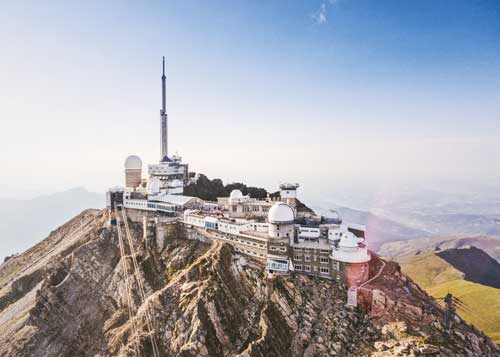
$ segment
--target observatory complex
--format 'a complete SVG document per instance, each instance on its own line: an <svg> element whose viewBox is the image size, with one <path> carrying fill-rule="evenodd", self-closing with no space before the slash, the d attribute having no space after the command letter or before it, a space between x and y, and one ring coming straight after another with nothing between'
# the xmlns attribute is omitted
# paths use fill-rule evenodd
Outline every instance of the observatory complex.
<svg viewBox="0 0 500 357"><path fill-rule="evenodd" d="M233 190L228 197L219 197L214 203L197 198L183 195L185 186L197 183L179 155L168 156L168 118L166 106L166 88L165 63L163 59L162 90L162 107L160 111L160 159L158 163L148 165L147 178L143 174L143 161L134 154L125 159L125 185L109 189L107 193L107 204L110 214L110 225L120 224L119 212L126 209L128 218L143 224L145 238L153 241L161 248L168 239L180 237L208 242L214 240L226 242L241 254L264 263L269 277L278 274L305 274L344 282L350 287L356 288L368 280L370 255L366 245L365 228L361 225L345 222L338 216L326 217L318 215L301 203L298 198L299 183L282 183L279 187L279 196L274 195L263 199L252 198L239 190Z"/></svg>

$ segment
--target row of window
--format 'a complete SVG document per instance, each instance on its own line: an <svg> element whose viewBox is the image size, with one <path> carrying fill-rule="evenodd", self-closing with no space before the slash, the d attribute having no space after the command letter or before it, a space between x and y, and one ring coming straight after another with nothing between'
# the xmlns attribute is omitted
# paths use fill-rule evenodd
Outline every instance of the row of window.
<svg viewBox="0 0 500 357"><path fill-rule="evenodd" d="M274 246L270 246L269 249L271 251L278 251L285 252L287 251L286 247L280 247Z"/></svg>
<svg viewBox="0 0 500 357"><path fill-rule="evenodd" d="M317 267L313 267L311 269L311 266L307 265L301 266L303 265L295 265L295 269L296 271L300 271L311 272L313 268L314 271L317 271ZM325 267L320 267L319 271L320 271L321 274L329 274L330 272L329 268Z"/></svg>
<svg viewBox="0 0 500 357"><path fill-rule="evenodd" d="M242 211L245 212L250 212L250 210L253 212L267 212L268 210L268 208L263 206L258 206L254 205L250 206L244 205L242 207ZM232 205L231 208L232 212L237 212L240 206L236 205Z"/></svg>
<svg viewBox="0 0 500 357"><path fill-rule="evenodd" d="M293 248L295 252L299 252L306 251L304 252L313 251L317 249L313 249L303 248L295 247ZM327 249L319 249L320 253L325 254L330 254L331 251Z"/></svg>
<svg viewBox="0 0 500 357"><path fill-rule="evenodd" d="M304 258L303 260L306 262L310 262L311 260L311 256L309 255L301 256L303 255L295 254L294 257L295 260L302 260L302 258ZM330 261L328 257L326 257L320 256L320 263L324 264L328 264ZM316 257L314 260L316 261Z"/></svg>
<svg viewBox="0 0 500 357"><path fill-rule="evenodd" d="M273 270L288 271L288 264L284 262L278 262L272 261L267 263L267 267L269 270Z"/></svg>

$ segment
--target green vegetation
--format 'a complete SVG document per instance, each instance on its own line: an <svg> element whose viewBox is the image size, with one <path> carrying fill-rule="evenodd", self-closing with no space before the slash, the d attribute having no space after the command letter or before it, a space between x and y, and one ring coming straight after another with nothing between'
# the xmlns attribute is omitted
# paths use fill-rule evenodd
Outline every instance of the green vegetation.
<svg viewBox="0 0 500 357"><path fill-rule="evenodd" d="M469 308L467 309L458 311L459 315L466 321L476 326L493 339L496 343L500 343L500 289L494 288L463 280L455 280L439 284L426 290L432 297L443 297L449 292L463 301Z"/></svg>
<svg viewBox="0 0 500 357"><path fill-rule="evenodd" d="M453 267L444 260L434 254L429 254L420 256L422 255L404 257L397 260L401 266L405 274L411 277L421 288L426 289L437 285L438 284L450 281L463 279L464 274Z"/></svg>
<svg viewBox="0 0 500 357"><path fill-rule="evenodd" d="M409 276L430 295L436 298L442 298L449 292L463 301L469 307L464 310L458 310L459 315L467 322L474 325L480 329L493 339L496 343L500 343L500 289L494 288L464 280L464 274L453 267L443 259L434 254L401 257L398 261L404 273Z"/></svg>
<svg viewBox="0 0 500 357"><path fill-rule="evenodd" d="M255 187L249 187L242 183L233 183L224 185L221 179L215 179L211 180L201 173L196 183L190 184L184 188L184 194L188 196L198 197L204 200L212 201L216 201L218 197L228 197L233 189L238 189L242 191L243 195L249 194L252 198L263 199L267 197L268 193L266 189Z"/></svg>

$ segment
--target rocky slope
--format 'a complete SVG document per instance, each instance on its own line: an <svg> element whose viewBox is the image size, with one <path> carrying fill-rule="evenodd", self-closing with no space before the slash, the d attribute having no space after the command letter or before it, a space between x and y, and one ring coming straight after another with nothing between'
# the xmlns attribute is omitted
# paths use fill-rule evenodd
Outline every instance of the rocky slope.
<svg viewBox="0 0 500 357"><path fill-rule="evenodd" d="M496 288L500 274L498 262L479 249L471 247L467 248L442 250L434 253L401 257L397 260L405 274L409 276L431 295L438 298L450 293L459 298L466 306L458 309L459 314L468 322L478 327L498 343L500 339L500 289Z"/></svg>
<svg viewBox="0 0 500 357"><path fill-rule="evenodd" d="M209 244L182 239L181 230L160 251L153 240L143 241L141 224L130 224L137 251L138 273L144 283L146 302L141 301L137 281L131 280L132 302L128 304L125 276L134 272L134 265L129 255L122 262L116 231L105 228L104 212L93 210L85 212L53 232L48 238L24 253L9 260L0 266L0 356L152 356L156 345L160 356L377 356L432 354L450 355L463 354L490 356L498 354L498 346L478 331L457 318L451 335L443 331L443 315L437 304L405 276L401 274L396 264L389 263L382 274L370 285L386 295L387 309L368 315L358 308L346 308L346 287L329 281L302 276L279 277L270 282L265 279L262 264L236 254L229 245L216 242ZM153 333L148 332L148 315ZM129 306L134 317L129 318Z"/></svg>

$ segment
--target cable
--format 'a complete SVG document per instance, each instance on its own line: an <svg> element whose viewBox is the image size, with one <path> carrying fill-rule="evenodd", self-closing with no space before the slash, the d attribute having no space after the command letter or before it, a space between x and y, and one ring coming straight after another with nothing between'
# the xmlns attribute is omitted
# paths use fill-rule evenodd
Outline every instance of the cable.
<svg viewBox="0 0 500 357"><path fill-rule="evenodd" d="M125 276L125 282L127 293L127 302L129 315L129 319L131 322L132 328L132 332L134 336L134 344L135 348L136 356L140 356L139 346L138 335L137 329L135 323L135 319L132 302L133 301L132 297L131 288L129 282L129 275L127 270L125 249L122 236L121 230L119 224L117 224L117 228L119 243L121 257L120 261L122 270Z"/></svg>
<svg viewBox="0 0 500 357"><path fill-rule="evenodd" d="M136 258L136 254L134 246L132 241L130 229L129 229L127 217L125 211L124 207L122 211L122 216L124 223L126 234L128 241L134 266L134 271L143 303L145 307L146 322L151 342L153 349L153 353L154 357L159 356L159 350L155 339L153 333L153 326L152 319L150 314L149 307L146 303L146 297L142 280L139 274L139 267Z"/></svg>

